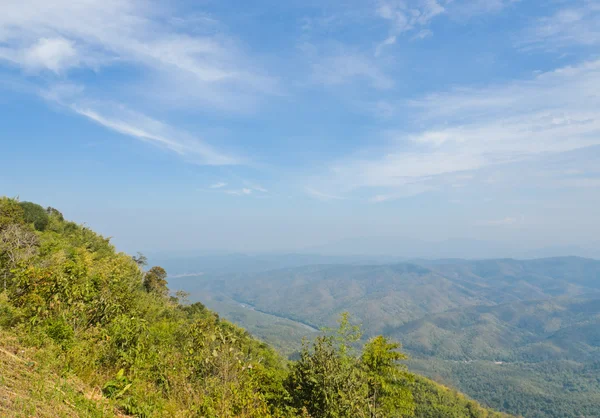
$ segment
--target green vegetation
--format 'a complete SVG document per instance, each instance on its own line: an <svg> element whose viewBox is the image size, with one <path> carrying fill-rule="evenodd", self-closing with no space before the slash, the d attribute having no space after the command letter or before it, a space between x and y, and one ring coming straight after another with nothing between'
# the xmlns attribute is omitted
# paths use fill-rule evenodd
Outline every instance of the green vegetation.
<svg viewBox="0 0 600 418"><path fill-rule="evenodd" d="M52 208L45 209L41 206L37 204L30 202L21 202L20 205L23 210L23 218L26 223L33 224L34 228L39 231L44 231L48 225L49 221L49 215L52 211Z"/></svg>
<svg viewBox="0 0 600 418"><path fill-rule="evenodd" d="M301 341L305 338L312 339L319 330L289 319L276 316L258 311L246 305L239 304L227 299L219 298L212 299L208 297L202 299L203 303L209 308L219 313L220 316L236 324L244 324L243 327L254 336L259 336L264 341L281 353L286 356L290 356L298 353L301 347Z"/></svg>
<svg viewBox="0 0 600 418"><path fill-rule="evenodd" d="M74 376L61 376L55 372L56 366L45 355L46 351L26 348L8 333L0 331L0 417L37 417L41 418L60 417L117 417L117 411L115 405L112 401L101 396L101 391L92 389Z"/></svg>
<svg viewBox="0 0 600 418"><path fill-rule="evenodd" d="M411 355L410 368L440 382L455 387L484 404L510 413L539 418L600 416L600 383L596 373L590 372L600 360L600 261L572 257L563 257L541 260L502 260L470 261L460 260L363 266L341 265L320 265L214 278L204 277L186 288L195 295L200 295L224 316L249 329L253 334L288 353L301 350L289 328L302 332L302 323L316 327L331 326L340 312L347 310L364 326L366 339L380 333L403 342L404 349Z"/></svg>
<svg viewBox="0 0 600 418"><path fill-rule="evenodd" d="M488 361L473 361L468 363L428 358L411 360L409 366L411 370L447 383L483 402L496 408L511 411L515 414L535 418L559 417L572 418L599 416L600 394L600 370L598 363L584 364L568 361L529 363L508 363L498 364Z"/></svg>
<svg viewBox="0 0 600 418"><path fill-rule="evenodd" d="M64 220L59 211L0 197L0 277L3 283L0 300L0 414L14 416L102 416L229 417L446 417L448 412L457 417L483 417L497 415L458 395L438 396L444 390L435 384L412 375L399 361L405 358L397 344L381 336L373 337L358 351L360 332L343 314L338 329L318 336L313 343L306 341L297 362L287 363L273 350L240 328L224 320L200 303L185 304L186 294L169 295L164 268L156 266L144 272L145 258L116 252L109 241L85 227Z"/></svg>

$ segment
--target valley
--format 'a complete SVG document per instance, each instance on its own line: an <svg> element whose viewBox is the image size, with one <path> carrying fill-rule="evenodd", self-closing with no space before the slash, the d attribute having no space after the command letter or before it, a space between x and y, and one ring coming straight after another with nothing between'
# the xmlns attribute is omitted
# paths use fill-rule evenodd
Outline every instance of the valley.
<svg viewBox="0 0 600 418"><path fill-rule="evenodd" d="M292 358L299 348L299 341L323 327L334 327L336 318L346 310L363 328L365 338L381 333L402 342L403 348L411 357L407 364L413 370L462 391L486 405L511 413L535 418L600 416L600 373L600 261L575 257L559 257L533 260L413 260L409 262L364 265L326 264L290 267L249 273L214 274L173 282L227 319L239 324Z"/></svg>

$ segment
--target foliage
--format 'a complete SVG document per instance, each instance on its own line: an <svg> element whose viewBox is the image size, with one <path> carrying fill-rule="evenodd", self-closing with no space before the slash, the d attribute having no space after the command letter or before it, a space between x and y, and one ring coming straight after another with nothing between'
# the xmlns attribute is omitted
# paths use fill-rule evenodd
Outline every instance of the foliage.
<svg viewBox="0 0 600 418"><path fill-rule="evenodd" d="M41 206L37 204L30 202L20 202L20 206L22 207L24 215L24 220L26 223L33 224L35 229L39 231L44 231L48 225L49 221L49 216L46 210Z"/></svg>
<svg viewBox="0 0 600 418"><path fill-rule="evenodd" d="M414 397L415 405L415 418L457 417L480 418L499 418L506 416L503 414L494 412L483 408L475 402L452 390L438 384L434 384L426 379L417 375L410 383L409 388Z"/></svg>
<svg viewBox="0 0 600 418"><path fill-rule="evenodd" d="M527 417L540 418L562 417L567 418L592 417L600 416L600 368L594 363L582 364L570 361L555 361L532 363L509 363L497 364L487 361L475 361L467 363L436 359L413 359L410 363L411 369L445 383L450 383L463 392L468 393L485 404L499 410L511 411L515 414ZM417 399L418 406L423 404Z"/></svg>
<svg viewBox="0 0 600 418"><path fill-rule="evenodd" d="M377 336L366 343L361 358L361 362L368 380L368 397L370 416L375 417L404 416L410 414L414 408L412 396L407 384L412 381L412 376L407 373L404 367L399 367L398 362L408 358L399 351L400 343L391 342L383 336Z"/></svg>
<svg viewBox="0 0 600 418"><path fill-rule="evenodd" d="M104 388L104 395L113 399L127 413L142 416L156 415L163 416L198 414L205 416L260 416L281 415L285 405L279 399L286 395L282 386L284 366L282 360L268 347L252 338L243 330L223 321L199 304L183 306L167 297L166 273L161 267L154 267L144 274L131 256L116 252L108 240L86 228L64 220L58 211L50 210L42 217L38 205L20 204L10 199L1 199L0 204L0 258L0 277L5 278L6 290L0 298L0 326L9 328L27 344L49 350L59 358L60 369L76 374L91 384ZM49 220L43 226L30 214Z"/></svg>
<svg viewBox="0 0 600 418"><path fill-rule="evenodd" d="M305 409L311 416L329 418L352 417L388 417L411 416L414 408L412 395L407 386L410 376L398 361L407 358L397 351L399 344L390 343L383 337L377 337L366 344L361 355L356 354L353 347L359 340L361 335L358 327L351 325L347 314L343 314L340 319L338 329L332 334L317 337L312 345L305 341L299 360L294 364L286 382L286 386L292 397L294 406L300 410Z"/></svg>
<svg viewBox="0 0 600 418"><path fill-rule="evenodd" d="M0 197L0 230L4 229L6 226L14 224L20 224L24 222L24 211L21 205L16 200L5 197Z"/></svg>
<svg viewBox="0 0 600 418"><path fill-rule="evenodd" d="M405 358L398 350L400 346L380 336L368 342L362 351L356 350L362 333L358 327L351 324L347 315L342 315L338 330L317 337L312 345L307 342L298 362L289 365L267 345L251 337L246 331L224 320L200 303L181 304L188 297L183 292L169 298L165 270L157 266L143 273L144 258L140 254L135 258L116 252L110 241L87 228L65 220L59 211L49 208L42 217L38 206L1 198L0 203L0 273L6 290L0 291L0 328L19 339L18 344L29 350L32 346L43 357L45 366L42 393L47 389L49 377L73 376L88 387L101 388L102 403L130 415L144 417L156 416L241 417L388 417L410 416L414 409L411 388L412 376L397 362ZM73 395L63 399L79 403L82 416L111 416L111 411L97 413L97 404ZM33 408L31 414L45 415ZM0 396L3 383L0 375Z"/></svg>
<svg viewBox="0 0 600 418"><path fill-rule="evenodd" d="M167 281L167 272L163 268L159 266L155 266L148 271L144 274L143 284L146 291L150 293L154 293L158 295L165 296L168 294ZM138 263L140 261L135 261Z"/></svg>

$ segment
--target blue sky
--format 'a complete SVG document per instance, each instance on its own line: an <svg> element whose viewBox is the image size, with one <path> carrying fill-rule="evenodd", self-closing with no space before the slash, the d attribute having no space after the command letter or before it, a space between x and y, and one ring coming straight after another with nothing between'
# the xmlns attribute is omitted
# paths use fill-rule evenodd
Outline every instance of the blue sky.
<svg viewBox="0 0 600 418"><path fill-rule="evenodd" d="M263 0L251 2L216 1L58 0L4 0L0 6L0 193L61 208L67 216L98 229L124 250L222 249L247 251L296 250L346 238L388 236L438 240L460 237L508 242L524 248L599 241L600 171L600 0L451 0Z"/></svg>

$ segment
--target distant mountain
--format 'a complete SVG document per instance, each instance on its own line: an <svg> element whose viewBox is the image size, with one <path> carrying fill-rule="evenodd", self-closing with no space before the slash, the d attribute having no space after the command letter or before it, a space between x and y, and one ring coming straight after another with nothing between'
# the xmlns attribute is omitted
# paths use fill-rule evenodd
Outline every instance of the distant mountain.
<svg viewBox="0 0 600 418"><path fill-rule="evenodd" d="M420 265L411 263L401 263L389 265L323 265L298 267L251 274L228 275L218 278L196 280L185 287L199 297L213 297L219 295L250 306L267 313L292 319L315 326L333 325L336 317L343 311L349 311L363 324L370 334L375 334L388 327L395 327L428 314L443 312L460 307L480 305L493 305L515 301L579 295L600 289L600 261L566 257L540 260L492 260L484 261L424 262Z"/></svg>
<svg viewBox="0 0 600 418"><path fill-rule="evenodd" d="M482 360L510 362L538 362L552 360L569 360L581 362L600 360L600 292L593 297L564 297L535 301L515 302L491 306L476 306L456 309L438 314L428 315L418 320L409 322L395 329L387 328L386 333L402 340L405 348L411 352L420 356L433 356L440 359L466 361L477 359Z"/></svg>
<svg viewBox="0 0 600 418"><path fill-rule="evenodd" d="M229 253L194 255L182 255L154 253L148 256L150 264L164 266L171 277L175 276L208 275L215 276L238 273L254 273L272 270L318 264L381 264L402 261L397 257L370 255L360 256L305 254L296 253L284 254L253 254Z"/></svg>
<svg viewBox="0 0 600 418"><path fill-rule="evenodd" d="M349 311L369 336L384 333L402 341L406 350L413 356L410 366L430 377L454 386L486 404L511 413L540 418L600 416L600 379L594 371L600 364L600 261L576 257L557 257L531 260L500 259L488 260L443 259L439 260L414 259L409 262L364 265L330 264L295 267L266 271L194 278L179 282L198 299L289 354L296 346L291 341L313 332L309 329L335 325L335 320L341 312ZM520 386L518 393L510 388Z"/></svg>
<svg viewBox="0 0 600 418"><path fill-rule="evenodd" d="M457 238L438 241L427 241L404 237L393 237L378 236L374 237L367 237L349 238L309 248L304 252L329 255L384 255L392 257L437 259L450 258L477 259L512 258L526 259L565 256L576 256L592 258L600 258L600 242L590 243L584 246L552 246L540 248L533 248L517 245L513 242L508 243L464 238Z"/></svg>

